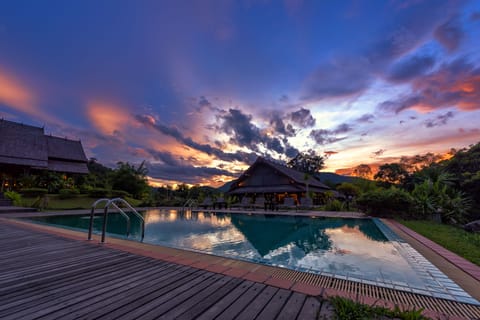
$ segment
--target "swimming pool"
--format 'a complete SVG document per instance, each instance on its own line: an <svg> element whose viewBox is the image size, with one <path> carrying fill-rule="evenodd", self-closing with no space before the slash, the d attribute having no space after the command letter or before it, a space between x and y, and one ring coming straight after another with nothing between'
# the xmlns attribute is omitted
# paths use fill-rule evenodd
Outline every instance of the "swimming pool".
<svg viewBox="0 0 480 320"><path fill-rule="evenodd" d="M320 217L253 215L226 213L189 212L183 213L172 210L155 209L143 212L146 224L144 242L276 266L401 290L464 302L478 303L458 286L395 234L378 219L328 218ZM89 216L49 216L32 218L37 222L77 229L88 229ZM107 230L110 236L122 237L126 231L126 224L122 217L116 213L109 215ZM132 228L130 238L139 239L141 231L139 221L132 216ZM101 230L102 216L96 216L94 228L97 232Z"/></svg>

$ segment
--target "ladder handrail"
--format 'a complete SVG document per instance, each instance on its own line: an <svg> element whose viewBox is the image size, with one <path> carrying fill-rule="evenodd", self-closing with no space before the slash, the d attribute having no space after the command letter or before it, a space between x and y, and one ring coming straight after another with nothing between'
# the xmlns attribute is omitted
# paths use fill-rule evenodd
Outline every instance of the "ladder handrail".
<svg viewBox="0 0 480 320"><path fill-rule="evenodd" d="M111 199L108 204L113 204L117 209L122 210L114 203L116 202L120 202L125 205L128 209L130 209L132 213L140 219L142 228L142 233L141 240L142 242L144 238L145 228L145 221L144 217L133 208L127 201L122 198L113 198L115 199Z"/></svg>
<svg viewBox="0 0 480 320"><path fill-rule="evenodd" d="M94 212L98 204L106 202L104 209L102 231L101 242L104 243L105 241L106 229L108 217L108 211L111 206L117 209L122 216L127 220L127 238L130 233L130 218L115 202L120 202L133 212L133 214L139 218L141 222L142 229L142 233L141 242L144 238L145 228L145 221L142 215L137 212L127 201L121 198L116 198L112 199L106 198L102 198L95 201L92 205L90 216L90 221L88 235L88 240L92 240L93 224Z"/></svg>
<svg viewBox="0 0 480 320"><path fill-rule="evenodd" d="M107 202L106 206L104 208L108 207L110 199L106 198L102 198L97 200L92 204L92 205L90 217L89 229L88 236L87 240L92 240L93 222L94 212L96 208L97 205L102 202ZM115 204L115 206L119 211L120 214L126 219L127 223L127 227L126 236L128 237L130 233L130 228L131 224L130 221L130 217L122 210L117 206ZM105 212L104 214L104 225L105 223L105 218L106 220Z"/></svg>
<svg viewBox="0 0 480 320"><path fill-rule="evenodd" d="M105 198L101 198L97 200L92 204L90 215L90 221L89 225L88 240L92 240L93 223L94 213L95 210L98 204L99 204L102 202L107 202L111 199Z"/></svg>
<svg viewBox="0 0 480 320"><path fill-rule="evenodd" d="M190 208L197 202L192 198L188 199L187 200L184 204L182 208L182 211L185 211L185 209L188 205L188 208Z"/></svg>

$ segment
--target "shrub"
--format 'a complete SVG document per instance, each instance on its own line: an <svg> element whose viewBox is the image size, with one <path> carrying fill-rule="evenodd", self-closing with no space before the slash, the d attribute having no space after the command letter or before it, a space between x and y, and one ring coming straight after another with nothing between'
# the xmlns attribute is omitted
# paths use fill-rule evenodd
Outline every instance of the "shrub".
<svg viewBox="0 0 480 320"><path fill-rule="evenodd" d="M109 196L109 190L104 188L93 188L87 192L90 197L97 198L104 198Z"/></svg>
<svg viewBox="0 0 480 320"><path fill-rule="evenodd" d="M63 189L59 190L59 198L62 199L66 199L75 198L80 193L78 189Z"/></svg>
<svg viewBox="0 0 480 320"><path fill-rule="evenodd" d="M22 204L21 200L21 196L19 193L12 191L7 191L3 193L6 198L11 200L14 206L21 206Z"/></svg>
<svg viewBox="0 0 480 320"><path fill-rule="evenodd" d="M344 209L344 207L342 202L336 199L333 200L328 202L324 207L325 210L328 211L343 211Z"/></svg>
<svg viewBox="0 0 480 320"><path fill-rule="evenodd" d="M123 190L112 190L110 194L112 198L113 196L114 198L118 197L124 198L128 197L131 197L131 194Z"/></svg>
<svg viewBox="0 0 480 320"><path fill-rule="evenodd" d="M48 193L48 189L44 188L25 188L21 190L21 194L22 194L27 197L40 197L45 195Z"/></svg>
<svg viewBox="0 0 480 320"><path fill-rule="evenodd" d="M356 199L356 203L359 208L370 214L378 216L388 216L399 215L405 217L410 217L414 211L415 205L415 201L409 193L403 190L393 187L386 189L380 189L364 193Z"/></svg>

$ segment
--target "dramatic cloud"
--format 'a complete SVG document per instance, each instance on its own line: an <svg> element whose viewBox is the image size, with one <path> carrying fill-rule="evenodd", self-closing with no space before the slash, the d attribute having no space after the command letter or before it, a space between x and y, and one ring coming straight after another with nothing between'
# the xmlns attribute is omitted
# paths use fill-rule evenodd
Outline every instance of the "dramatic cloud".
<svg viewBox="0 0 480 320"><path fill-rule="evenodd" d="M331 130L321 129L315 129L310 132L310 137L314 139L317 144L321 145L325 145L344 140L347 138L346 136L342 137L336 137L339 135L345 134L353 130L350 124L343 123Z"/></svg>
<svg viewBox="0 0 480 320"><path fill-rule="evenodd" d="M450 119L454 117L454 113L450 111L444 114L441 114L434 118L425 120L425 125L427 128L431 128L439 126L446 125L449 119Z"/></svg>
<svg viewBox="0 0 480 320"><path fill-rule="evenodd" d="M435 37L449 52L454 52L459 46L461 41L464 36L464 34L458 17L453 17L446 22L441 25L436 29L434 33Z"/></svg>
<svg viewBox="0 0 480 320"><path fill-rule="evenodd" d="M310 110L302 108L300 110L292 112L290 116L293 123L301 127L301 128L312 127L314 126L316 121L311 114Z"/></svg>
<svg viewBox="0 0 480 320"><path fill-rule="evenodd" d="M153 150L147 150L154 158L154 159L162 162L161 164L155 163L147 163L148 175L156 179L175 181L179 181L192 184L197 183L200 181L207 181L213 177L211 176L219 176L236 177L239 173L233 173L227 170L211 167L197 167L190 164L190 161L182 160L177 159L175 156L168 152L160 152Z"/></svg>
<svg viewBox="0 0 480 320"><path fill-rule="evenodd" d="M150 116L140 115L135 116L136 120L143 124L148 126L160 132L165 135L172 137L179 142L187 146L197 150L216 157L221 160L228 161L238 161L246 163L252 163L256 158L256 154L252 153L241 152L231 153L227 153L219 149L208 144L201 144L194 141L191 137L186 137L175 127L170 127L157 122L158 123L153 124L150 120Z"/></svg>
<svg viewBox="0 0 480 320"><path fill-rule="evenodd" d="M308 100L318 100L328 98L332 98L345 97L360 93L367 89L373 79L370 63L366 59L358 58L341 59L339 58L327 64L320 65L308 78L305 86L303 99Z"/></svg>
<svg viewBox="0 0 480 320"><path fill-rule="evenodd" d="M401 82L410 80L418 76L423 74L434 66L435 61L434 57L428 56L415 56L417 55L404 59L397 63L393 65L389 72L388 79L392 81L396 81Z"/></svg>
<svg viewBox="0 0 480 320"><path fill-rule="evenodd" d="M279 134L283 135L287 137L290 137L295 135L295 131L291 124L289 124L285 125L284 121L279 113L275 113L271 116L273 117L270 119L270 124L275 132Z"/></svg>
<svg viewBox="0 0 480 320"><path fill-rule="evenodd" d="M407 109L413 109L419 112L426 112L441 108L456 107L462 110L476 110L480 109L480 68L467 61L465 58L459 58L449 63L443 64L435 71L424 76L420 76L412 81L412 92L408 95L401 97L396 100L388 100L383 102L378 106L379 110L398 113Z"/></svg>
<svg viewBox="0 0 480 320"><path fill-rule="evenodd" d="M281 140L276 137L272 137L264 133L256 125L252 123L252 116L248 115L237 109L229 109L229 110L218 115L217 116L221 123L217 127L217 131L227 134L230 138L230 143L241 147L245 147L256 152L260 152L259 146L262 145L268 149L272 150L279 154L283 154L287 155L292 153L293 147L286 142ZM281 125L276 129L283 130ZM287 129L284 130L288 133Z"/></svg>
<svg viewBox="0 0 480 320"><path fill-rule="evenodd" d="M384 149L380 149L374 152L372 152L373 157L376 158L380 157L381 156L385 153L386 150Z"/></svg>
<svg viewBox="0 0 480 320"><path fill-rule="evenodd" d="M361 123L372 123L374 118L376 117L372 114L365 114L356 119L356 122Z"/></svg>

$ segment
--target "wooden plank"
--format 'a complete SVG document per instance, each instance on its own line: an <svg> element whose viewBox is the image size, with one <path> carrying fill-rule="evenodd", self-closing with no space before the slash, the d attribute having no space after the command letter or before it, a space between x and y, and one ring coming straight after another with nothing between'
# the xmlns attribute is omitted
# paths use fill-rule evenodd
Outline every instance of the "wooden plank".
<svg viewBox="0 0 480 320"><path fill-rule="evenodd" d="M194 270L185 266L175 265L168 265L168 269L165 269L162 274L158 274L149 282L142 286L136 286L120 293L112 297L102 299L91 305L86 309L78 310L69 314L67 318L78 319L84 318L87 319L92 319L101 317L113 311L126 306L130 306L131 302L137 300L141 297L146 296L167 286L177 278L180 277L185 277L199 270Z"/></svg>
<svg viewBox="0 0 480 320"><path fill-rule="evenodd" d="M239 285L244 280L237 278L233 278L225 276L218 281L190 299L175 308L171 311L163 315L160 319L170 319L173 317L176 319L183 319L187 320L196 318L212 305L218 301L225 295Z"/></svg>
<svg viewBox="0 0 480 320"><path fill-rule="evenodd" d="M283 308L280 312L277 318L279 320L287 320L296 319L306 299L306 295L302 294L298 292L294 292L290 297L287 302Z"/></svg>
<svg viewBox="0 0 480 320"><path fill-rule="evenodd" d="M44 275L40 278L26 279L28 277L18 279L12 283L8 286L2 286L0 289L0 296L21 289L27 288L45 283L53 282L68 276L72 276L76 274L85 272L89 272L96 269L108 264L117 263L124 260L130 258L126 255L110 259L102 259L102 261L93 263L89 263L80 267L76 266L68 266L68 268L60 270L53 270L48 274Z"/></svg>
<svg viewBox="0 0 480 320"><path fill-rule="evenodd" d="M150 275L141 273L139 269L139 274L135 273L122 278L118 278L101 287L97 287L93 290L92 288L88 288L78 291L77 290L68 292L64 292L55 299L41 305L36 305L16 313L15 316L19 315L23 317L33 314L37 317L48 315L49 319L53 317L50 314L74 304L78 304L79 302L92 299L97 296L107 292L110 292L114 289L132 283L139 282L143 277L147 277ZM150 272L152 268L148 268L145 272ZM9 317L4 317L5 319L9 319Z"/></svg>
<svg viewBox="0 0 480 320"><path fill-rule="evenodd" d="M247 290L247 291L238 298L238 300L218 316L216 319L224 320L233 318L240 313L249 305L252 300L256 299L259 294L266 286L260 283L256 283Z"/></svg>
<svg viewBox="0 0 480 320"><path fill-rule="evenodd" d="M204 289L210 286L213 286L215 282L225 276L218 274L210 274L210 276L202 281L193 286L188 284L188 288L183 288L186 290L181 290L181 292L171 292L163 296L159 299L154 300L155 307L151 309L145 313L141 315L142 320L146 320L155 319L172 309L198 294Z"/></svg>
<svg viewBox="0 0 480 320"><path fill-rule="evenodd" d="M240 320L244 320L255 319L257 316L263 309L277 292L280 289L273 287L267 286L248 306L248 308L246 308L240 313L236 319Z"/></svg>
<svg viewBox="0 0 480 320"><path fill-rule="evenodd" d="M312 297L308 297L305 302L297 318L298 320L309 319L316 319L317 316L321 306L321 303L316 298Z"/></svg>
<svg viewBox="0 0 480 320"><path fill-rule="evenodd" d="M123 293L138 287L142 288L148 285L155 278L171 272L171 270L159 267L154 265L149 268L140 269L135 273L117 279L97 288L92 294L87 287L81 295L75 294L69 296L68 300L62 301L64 307L58 310L48 314L48 318L59 318L63 319L72 318L72 313L76 312L83 313L87 313L98 308L102 308L106 299L120 299ZM100 304L96 302L102 302Z"/></svg>
<svg viewBox="0 0 480 320"><path fill-rule="evenodd" d="M84 288L95 288L115 279L139 270L139 263L132 264L132 261L126 261L119 264L111 265L106 268L98 269L91 273L85 274L80 274L75 277L70 277L57 281L48 283L43 286L37 286L31 289L27 289L22 292L18 292L13 297L9 296L8 299L2 298L2 305L0 305L0 312L6 309L10 313L25 309L26 306L33 306L48 303L48 301L55 300L59 295L61 296L70 290L80 290Z"/></svg>
<svg viewBox="0 0 480 320"><path fill-rule="evenodd" d="M205 280L213 275L212 273L200 270L197 270L196 272L189 274L185 277L180 276L171 279L172 281L166 286L158 290L156 290L147 295L138 298L131 303L108 314L103 317L105 319L134 319L139 318L146 312L152 309L158 304L160 304L172 298L177 294L189 289L192 286Z"/></svg>
<svg viewBox="0 0 480 320"><path fill-rule="evenodd" d="M197 320L208 320L216 318L220 314L227 308L233 304L241 295L251 287L254 283L250 281L241 281L243 282L230 292L219 301L213 305L207 310L197 317Z"/></svg>
<svg viewBox="0 0 480 320"><path fill-rule="evenodd" d="M280 311L284 306L292 293L289 290L281 289L276 292L276 293L269 302L263 309L259 315L258 316L259 319L276 319Z"/></svg>

